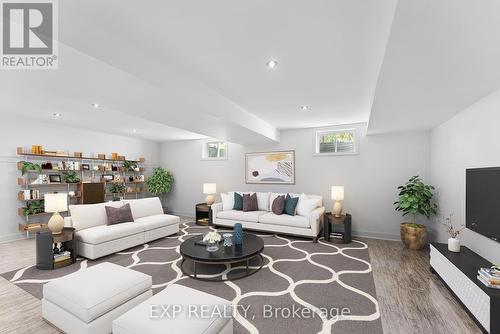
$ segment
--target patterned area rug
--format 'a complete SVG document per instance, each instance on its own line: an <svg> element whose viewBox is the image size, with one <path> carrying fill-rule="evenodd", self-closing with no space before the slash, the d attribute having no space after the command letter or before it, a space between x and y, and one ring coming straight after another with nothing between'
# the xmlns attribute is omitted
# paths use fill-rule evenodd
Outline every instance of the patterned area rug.
<svg viewBox="0 0 500 334"><path fill-rule="evenodd" d="M310 240L278 235L255 233L263 238L265 243L263 268L253 275L239 280L220 282L209 282L196 280L183 276L179 267L181 260L178 249L183 240L191 236L207 232L211 228L198 226L192 223L182 223L179 235L165 238L93 261L80 259L73 265L55 270L45 271L38 270L32 266L0 275L41 300L43 284L51 280L102 262L110 262L152 275L154 294L171 284L180 284L231 300L237 305L233 333L368 333L373 334L382 333L382 329L367 245L359 240L347 245L335 245L321 240L315 244ZM218 267L199 268L199 272L206 277L215 277L230 273L234 270L242 270L236 266L233 270L223 265Z"/></svg>

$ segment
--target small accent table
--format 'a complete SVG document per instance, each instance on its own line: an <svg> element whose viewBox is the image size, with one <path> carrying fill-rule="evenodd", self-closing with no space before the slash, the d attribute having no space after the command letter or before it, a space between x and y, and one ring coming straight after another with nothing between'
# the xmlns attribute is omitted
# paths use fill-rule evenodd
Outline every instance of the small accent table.
<svg viewBox="0 0 500 334"><path fill-rule="evenodd" d="M212 226L212 211L210 206L209 206L205 203L198 203L200 204L196 204L195 208L196 222L197 225L208 226Z"/></svg>
<svg viewBox="0 0 500 334"><path fill-rule="evenodd" d="M341 217L335 217L335 215L329 212L324 214L323 231L324 240L329 241L333 239L332 242L335 243L347 244L352 242L351 231L352 216L349 214L342 215ZM338 234L339 238L335 238L331 238L331 233Z"/></svg>
<svg viewBox="0 0 500 334"><path fill-rule="evenodd" d="M72 264L76 262L76 258L75 229L71 227L64 227L63 231L59 234L52 234L50 230L38 231L36 234L36 269L47 270L55 269ZM57 260L54 257L54 247L58 245L65 251L70 252L69 257L63 257Z"/></svg>

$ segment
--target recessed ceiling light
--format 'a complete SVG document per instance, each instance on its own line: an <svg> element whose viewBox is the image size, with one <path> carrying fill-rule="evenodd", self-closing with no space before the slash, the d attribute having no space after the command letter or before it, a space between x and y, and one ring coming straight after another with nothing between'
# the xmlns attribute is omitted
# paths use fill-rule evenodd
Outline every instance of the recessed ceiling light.
<svg viewBox="0 0 500 334"><path fill-rule="evenodd" d="M92 103L92 107L97 109L98 107L99 109L100 105L96 103Z"/></svg>
<svg viewBox="0 0 500 334"><path fill-rule="evenodd" d="M266 64L268 68L273 69L274 69L278 66L278 62L275 60L269 60Z"/></svg>
<svg viewBox="0 0 500 334"><path fill-rule="evenodd" d="M63 115L60 113L53 113L53 117L55 118L59 118Z"/></svg>
<svg viewBox="0 0 500 334"><path fill-rule="evenodd" d="M300 105L300 109L303 111L306 111L310 109L310 106L306 105L302 105L301 107Z"/></svg>

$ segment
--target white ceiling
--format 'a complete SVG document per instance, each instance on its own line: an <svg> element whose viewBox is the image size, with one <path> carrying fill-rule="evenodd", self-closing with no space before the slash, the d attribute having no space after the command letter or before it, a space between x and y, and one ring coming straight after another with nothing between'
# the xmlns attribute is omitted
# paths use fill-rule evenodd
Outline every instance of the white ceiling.
<svg viewBox="0 0 500 334"><path fill-rule="evenodd" d="M500 1L496 0L406 0L398 2L387 50L379 77L368 129L369 133L378 133L413 130L424 130L433 128L492 92L500 88Z"/></svg>
<svg viewBox="0 0 500 334"><path fill-rule="evenodd" d="M213 0L150 0L143 2L127 0L67 0L59 2L59 69L52 71L2 71L0 78L0 112L41 119L50 117L56 110L64 115L58 121L66 124L160 141L212 137L244 144L279 140L279 129L311 127L342 123L369 122L370 133L428 129L440 123L500 86L500 47L498 41L500 2L493 0L455 0L273 0ZM280 63L274 71L264 65L271 57ZM118 120L115 127L107 127L99 119ZM89 105L94 102L103 104L102 111L97 112ZM303 104L312 106L308 112L300 111Z"/></svg>

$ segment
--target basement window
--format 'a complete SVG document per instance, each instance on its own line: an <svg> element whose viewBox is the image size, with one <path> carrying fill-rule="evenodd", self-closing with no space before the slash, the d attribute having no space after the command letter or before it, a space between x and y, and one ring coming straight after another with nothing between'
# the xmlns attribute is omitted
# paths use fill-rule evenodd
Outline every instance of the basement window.
<svg viewBox="0 0 500 334"><path fill-rule="evenodd" d="M213 141L215 142L205 142L203 147L202 154L202 159L205 160L226 160L227 158L227 143L225 142L217 142Z"/></svg>
<svg viewBox="0 0 500 334"><path fill-rule="evenodd" d="M315 131L315 155L349 155L358 154L358 138L356 129L326 129L322 130Z"/></svg>

